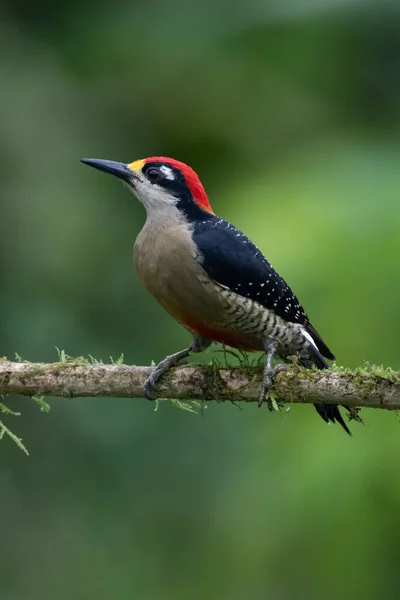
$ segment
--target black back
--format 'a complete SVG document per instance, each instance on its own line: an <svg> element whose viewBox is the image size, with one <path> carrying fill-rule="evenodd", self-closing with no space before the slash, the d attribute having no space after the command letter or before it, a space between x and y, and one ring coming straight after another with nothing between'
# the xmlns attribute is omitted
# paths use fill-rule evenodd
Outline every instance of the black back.
<svg viewBox="0 0 400 600"><path fill-rule="evenodd" d="M197 219L193 222L193 237L200 253L199 260L207 274L217 282L238 294L258 302L268 309L273 311L284 320L304 325L316 344L322 355L333 360L334 357L310 323L307 315L295 295L282 277L280 277L260 251L245 234L223 219L213 215L207 215L203 220Z"/></svg>

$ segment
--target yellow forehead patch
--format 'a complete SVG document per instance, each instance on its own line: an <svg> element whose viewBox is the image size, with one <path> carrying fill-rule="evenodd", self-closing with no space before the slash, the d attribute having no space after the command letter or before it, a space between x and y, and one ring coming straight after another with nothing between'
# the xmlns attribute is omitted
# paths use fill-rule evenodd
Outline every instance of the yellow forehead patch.
<svg viewBox="0 0 400 600"><path fill-rule="evenodd" d="M127 165L130 170L135 171L140 171L144 165L146 160L142 159L141 160L137 160Z"/></svg>

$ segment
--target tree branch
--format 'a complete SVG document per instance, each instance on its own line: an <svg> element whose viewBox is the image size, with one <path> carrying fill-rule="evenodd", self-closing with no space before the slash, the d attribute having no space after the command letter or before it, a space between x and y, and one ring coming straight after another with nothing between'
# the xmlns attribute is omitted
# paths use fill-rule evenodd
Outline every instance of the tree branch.
<svg viewBox="0 0 400 600"><path fill-rule="evenodd" d="M91 364L81 359L75 361L69 360L51 364L16 362L0 359L0 394L19 394L27 396L102 397L143 398L143 383L152 371L151 367L116 364ZM316 402L338 404L354 407L369 407L393 410L400 409L400 373L381 367L359 368L353 371L346 369L331 371L312 371L293 365L288 370L277 375L271 390L277 401L288 403L311 403ZM187 400L206 400L254 402L258 400L258 393L261 382L261 369L255 367L220 369L214 366L198 367L181 367L166 375L160 385L159 397Z"/></svg>

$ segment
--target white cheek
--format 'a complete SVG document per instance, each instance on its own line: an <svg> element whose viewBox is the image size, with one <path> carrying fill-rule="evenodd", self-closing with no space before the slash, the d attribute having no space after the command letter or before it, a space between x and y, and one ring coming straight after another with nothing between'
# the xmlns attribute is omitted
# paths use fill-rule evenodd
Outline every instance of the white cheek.
<svg viewBox="0 0 400 600"><path fill-rule="evenodd" d="M177 199L160 186L139 179L134 181L132 188L133 193L144 206L148 212L151 212L162 209L164 207L174 205L177 203Z"/></svg>

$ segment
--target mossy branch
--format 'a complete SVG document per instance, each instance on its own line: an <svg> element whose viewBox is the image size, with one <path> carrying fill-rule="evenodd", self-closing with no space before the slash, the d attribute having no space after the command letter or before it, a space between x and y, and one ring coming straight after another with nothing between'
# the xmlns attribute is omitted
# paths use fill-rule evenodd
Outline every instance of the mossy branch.
<svg viewBox="0 0 400 600"><path fill-rule="evenodd" d="M49 364L22 362L12 362L4 359L0 359L0 394L18 394L26 396L92 397L143 398L143 383L151 372L152 367L94 363L83 359L73 360L64 358L60 362ZM393 410L400 409L400 374L387 368L371 366L354 369L338 369L323 371L307 370L294 364L285 371L276 376L271 392L274 399L283 403L312 403L317 402L346 405L350 407L366 407ZM160 385L159 397L181 400L232 401L256 402L261 381L261 368L254 367L218 368L215 364L201 367L179 367L166 376Z"/></svg>

